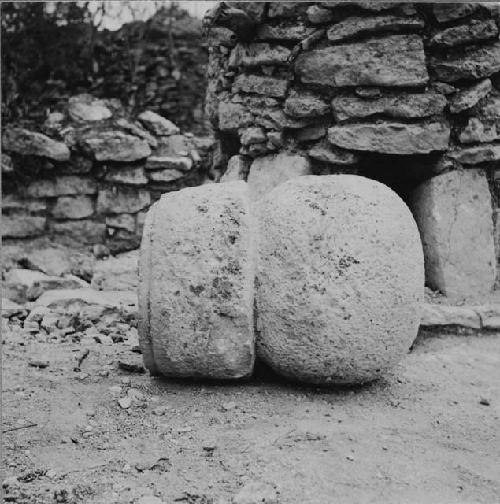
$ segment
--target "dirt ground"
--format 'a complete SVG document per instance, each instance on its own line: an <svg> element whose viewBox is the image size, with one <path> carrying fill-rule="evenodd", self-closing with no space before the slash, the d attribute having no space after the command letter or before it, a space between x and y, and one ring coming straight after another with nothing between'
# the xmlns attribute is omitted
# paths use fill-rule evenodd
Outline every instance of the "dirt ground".
<svg viewBox="0 0 500 504"><path fill-rule="evenodd" d="M79 372L73 370L82 345L75 343L41 343L16 331L4 333L3 356L3 431L4 502L44 502L131 503L146 495L156 495L165 503L227 503L246 481L264 481L276 486L281 504L360 503L500 503L500 335L420 337L409 355L386 380L358 389L325 390L284 383L265 370L249 382L234 384L173 382L119 369L118 360L142 364L141 356L123 344L87 344L90 351ZM30 359L47 359L50 366L41 369L27 365Z"/></svg>

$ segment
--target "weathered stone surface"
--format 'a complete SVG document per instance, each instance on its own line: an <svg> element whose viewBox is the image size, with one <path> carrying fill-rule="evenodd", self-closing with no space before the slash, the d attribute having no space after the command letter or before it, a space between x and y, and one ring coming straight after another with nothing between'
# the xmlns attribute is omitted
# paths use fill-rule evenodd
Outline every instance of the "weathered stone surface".
<svg viewBox="0 0 500 504"><path fill-rule="evenodd" d="M355 150L377 152L388 154L400 154L404 155L415 154L423 154L435 151L447 150L450 133L449 127L438 122L424 125L396 123L358 124L331 127L328 131L328 140L333 144L346 149Z"/></svg>
<svg viewBox="0 0 500 504"><path fill-rule="evenodd" d="M195 148L194 141L184 135L169 135L171 136L161 138L158 144L158 148L153 151L153 156L187 156L188 153Z"/></svg>
<svg viewBox="0 0 500 504"><path fill-rule="evenodd" d="M310 163L306 157L283 152L278 154L259 157L252 162L247 180L249 187L250 197L252 201L258 201L275 187L292 178L300 176L309 175L312 173Z"/></svg>
<svg viewBox="0 0 500 504"><path fill-rule="evenodd" d="M73 120L80 121L99 121L111 118L113 114L111 111L102 100L96 99L90 95L86 94L83 94L71 97L68 101L68 113Z"/></svg>
<svg viewBox="0 0 500 504"><path fill-rule="evenodd" d="M113 188L115 189L105 189L99 190L97 201L97 213L106 214L135 213L149 206L151 202L150 192L142 189L129 189L118 187Z"/></svg>
<svg viewBox="0 0 500 504"><path fill-rule="evenodd" d="M41 272L27 269L14 268L8 271L2 284L2 293L3 297L7 298L17 303L25 303L27 300L27 290L38 280L46 278L51 278Z"/></svg>
<svg viewBox="0 0 500 504"><path fill-rule="evenodd" d="M105 224L88 219L84 219L78 220L53 222L50 227L55 234L63 235L76 241L91 244L102 243L104 240L106 228Z"/></svg>
<svg viewBox="0 0 500 504"><path fill-rule="evenodd" d="M496 140L500 140L500 127L494 122L482 121L478 118L474 117L475 118L469 118L467 125L462 130L459 135L459 139L461 143L479 143L492 142Z"/></svg>
<svg viewBox="0 0 500 504"><path fill-rule="evenodd" d="M493 329L497 330L500 329L500 304L492 304L490 305L486 305L474 306L473 308L479 315L481 322L482 328L487 329Z"/></svg>
<svg viewBox="0 0 500 504"><path fill-rule="evenodd" d="M298 2L289 1L285 2L270 2L268 12L267 14L269 18L288 18L295 19L299 16L304 13L308 6L303 2Z"/></svg>
<svg viewBox="0 0 500 504"><path fill-rule="evenodd" d="M247 178L250 166L250 161L243 156L235 155L230 158L228 162L228 166L226 171L223 175L220 180L221 183L228 182L243 180Z"/></svg>
<svg viewBox="0 0 500 504"><path fill-rule="evenodd" d="M450 55L446 57L438 57L430 58L430 66L434 71L439 79L445 82L454 82L462 79L466 80L481 79L492 75L500 70L500 42L491 45L478 47L472 47L465 50L463 55Z"/></svg>
<svg viewBox="0 0 500 504"><path fill-rule="evenodd" d="M330 105L319 97L309 93L300 93L294 92L285 100L284 109L285 113L293 117L305 118L310 117L315 117L327 114L330 112Z"/></svg>
<svg viewBox="0 0 500 504"><path fill-rule="evenodd" d="M32 155L44 157L58 161L68 161L70 158L70 149L62 142L56 141L43 134L37 132L33 132L22 128L17 128L7 127L2 136L2 150L23 155Z"/></svg>
<svg viewBox="0 0 500 504"><path fill-rule="evenodd" d="M284 46L266 43L251 43L249 44L238 44L232 51L229 63L229 67L240 67L248 68L263 65L282 65L287 63L292 51Z"/></svg>
<svg viewBox="0 0 500 504"><path fill-rule="evenodd" d="M431 45L443 47L450 47L472 43L487 40L493 39L498 37L498 29L494 20L490 19L491 20L472 20L466 24L445 29L433 35L430 40Z"/></svg>
<svg viewBox="0 0 500 504"><path fill-rule="evenodd" d="M270 484L259 481L249 481L240 489L232 499L232 504L278 504L279 501L276 489Z"/></svg>
<svg viewBox="0 0 500 504"><path fill-rule="evenodd" d="M129 162L134 161L148 157L151 153L151 149L147 141L135 136L125 134L120 131L104 131L95 136L90 136L82 139L83 145L91 151L97 161L112 161Z"/></svg>
<svg viewBox="0 0 500 504"><path fill-rule="evenodd" d="M248 376L252 372L254 359L253 310L253 284L254 280L253 235L247 186L243 181L223 184L211 184L165 194L150 210L146 220L139 262L140 281L139 292L140 314L139 335L145 363L152 373L183 377L187 376L224 379Z"/></svg>
<svg viewBox="0 0 500 504"><path fill-rule="evenodd" d="M94 212L94 203L91 197L83 195L79 195L77 196L63 196L58 198L56 203L51 212L53 217L59 219L80 219L92 216Z"/></svg>
<svg viewBox="0 0 500 504"><path fill-rule="evenodd" d="M486 162L500 161L500 144L487 144L483 145L455 150L449 152L449 156L459 162L466 165L474 165Z"/></svg>
<svg viewBox="0 0 500 504"><path fill-rule="evenodd" d="M267 7L267 4L263 2L249 2L245 1L231 1L227 2L228 5L237 9L243 10L253 21L257 23L261 22L265 15Z"/></svg>
<svg viewBox="0 0 500 504"><path fill-rule="evenodd" d="M132 251L112 257L105 260L97 261L94 266L94 273L91 281L91 285L94 289L107 291L111 290L126 291L135 291L138 286L138 251Z"/></svg>
<svg viewBox="0 0 500 504"><path fill-rule="evenodd" d="M127 213L120 214L111 216L107 216L105 221L108 228L121 229L131 232L135 232L135 216Z"/></svg>
<svg viewBox="0 0 500 504"><path fill-rule="evenodd" d="M174 181L179 179L185 176L186 174L185 172L175 169L167 168L169 169L163 169L151 171L148 172L148 177L151 181L156 182L161 182L166 183Z"/></svg>
<svg viewBox="0 0 500 504"><path fill-rule="evenodd" d="M169 120L162 116L154 112L150 111L146 111L141 113L138 117L139 121L148 129L154 134L161 136L166 136L179 133L179 128L173 123Z"/></svg>
<svg viewBox="0 0 500 504"><path fill-rule="evenodd" d="M158 145L158 140L153 136L145 129L141 125L138 121L133 123L123 118L119 118L115 123L126 131L142 139L147 141L151 148L156 148Z"/></svg>
<svg viewBox="0 0 500 504"><path fill-rule="evenodd" d="M238 36L235 32L228 28L219 26L211 26L207 34L207 41L209 45L214 46L223 46L226 48L231 48L235 46L238 40Z"/></svg>
<svg viewBox="0 0 500 504"><path fill-rule="evenodd" d="M427 303L423 303L422 308L421 326L443 326L454 325L476 329L481 329L481 322L478 313L473 309L469 307Z"/></svg>
<svg viewBox="0 0 500 504"><path fill-rule="evenodd" d="M10 156L4 153L1 153L1 162L0 160L1 166L1 171L2 175L7 174L13 173L14 172L14 168L12 160Z"/></svg>
<svg viewBox="0 0 500 504"><path fill-rule="evenodd" d="M327 133L327 127L322 125L320 126L311 126L300 129L294 132L294 138L299 142L306 142L319 139L325 137Z"/></svg>
<svg viewBox="0 0 500 504"><path fill-rule="evenodd" d="M406 17L391 15L382 15L380 16L363 17L355 16L349 17L335 24L328 30L327 35L329 41L334 42L342 41L362 34L373 33L381 33L385 32L398 33L421 29L425 26L422 19L415 17Z"/></svg>
<svg viewBox="0 0 500 504"><path fill-rule="evenodd" d="M303 53L298 56L295 67L297 73L303 83L319 84L331 87L354 86L420 86L425 84L428 79L422 40L416 35L394 35L382 38L335 46Z"/></svg>
<svg viewBox="0 0 500 504"><path fill-rule="evenodd" d="M492 88L491 79L485 79L476 84L459 92L450 99L450 112L454 113L458 113L471 108L491 92Z"/></svg>
<svg viewBox="0 0 500 504"><path fill-rule="evenodd" d="M33 237L41 235L45 232L46 218L41 216L19 215L2 215L1 222L1 230L3 238L22 238Z"/></svg>
<svg viewBox="0 0 500 504"><path fill-rule="evenodd" d="M425 256L426 279L429 286L450 297L457 296L464 297L490 293L493 288L496 273L491 198L486 177L482 170L469 169L444 173L433 178L419 186L412 195L410 204L420 230Z"/></svg>
<svg viewBox="0 0 500 504"><path fill-rule="evenodd" d="M1 303L2 313L2 318L10 318L16 316L27 316L27 310L21 305L17 303L6 298L2 297Z"/></svg>
<svg viewBox="0 0 500 504"><path fill-rule="evenodd" d="M387 187L370 179L348 175L334 175L317 177L303 177L289 181L275 189L261 201L258 208L259 236L256 300L257 312L257 350L260 357L278 372L293 379L320 384L349 384L370 381L380 377L403 357L416 337L421 316L420 307L424 292L423 256L417 228L409 210L401 199Z"/></svg>
<svg viewBox="0 0 500 504"><path fill-rule="evenodd" d="M309 156L319 161L337 165L348 166L357 164L361 157L356 153L334 147L326 142L321 142L313 147L307 152Z"/></svg>
<svg viewBox="0 0 500 504"><path fill-rule="evenodd" d="M275 25L263 24L258 27L256 39L264 41L270 40L287 41L299 41L305 39L315 31L315 27L309 27L303 24L299 23L294 25Z"/></svg>
<svg viewBox="0 0 500 504"><path fill-rule="evenodd" d="M267 137L263 129L258 127L254 127L250 128L247 128L240 131L240 141L242 145L247 146L252 144L261 143L267 141Z"/></svg>
<svg viewBox="0 0 500 504"><path fill-rule="evenodd" d="M327 23L333 20L334 16L332 12L328 9L317 5L312 5L307 8L306 14L308 19L311 24L320 24Z"/></svg>
<svg viewBox="0 0 500 504"><path fill-rule="evenodd" d="M3 212L7 211L16 210L23 211L23 213L29 212L31 214L43 214L46 210L47 206L45 200L24 198L17 194L3 194L1 207Z"/></svg>
<svg viewBox="0 0 500 504"><path fill-rule="evenodd" d="M192 159L186 156L152 156L147 159L145 168L148 170L177 170L181 172L186 172L190 171L193 165ZM148 172L148 176L152 176L152 174Z"/></svg>
<svg viewBox="0 0 500 504"><path fill-rule="evenodd" d="M234 131L242 127L244 127L252 123L253 117L249 111L243 104L237 103L220 102L218 108L219 127L221 131Z"/></svg>
<svg viewBox="0 0 500 504"><path fill-rule="evenodd" d="M247 75L241 74L236 79L233 86L233 93L238 92L253 93L275 97L284 97L286 93L288 85L288 80L272 77L253 75Z"/></svg>
<svg viewBox="0 0 500 504"><path fill-rule="evenodd" d="M379 114L383 114L392 117L413 118L428 117L433 115L437 115L442 113L447 104L447 100L443 95L433 92L421 93L423 94L410 93L392 94L369 100L361 98L348 96L341 96L335 97L332 101L332 106L334 117L339 121L355 118L363 118Z"/></svg>
<svg viewBox="0 0 500 504"><path fill-rule="evenodd" d="M42 273L43 277L35 280L29 285L27 287L26 295L28 300L33 301L39 298L44 292L54 290L88 288L89 284L75 276L61 277L47 276Z"/></svg>
<svg viewBox="0 0 500 504"><path fill-rule="evenodd" d="M43 179L37 180L29 184L27 188L27 196L34 198L55 197L59 196L85 194L91 195L97 193L97 185L95 181L89 177L84 177L70 175L66 176L61 176L54 179Z"/></svg>
<svg viewBox="0 0 500 504"><path fill-rule="evenodd" d="M130 166L131 167L124 166L126 167L114 168L108 170L105 176L105 180L109 182L119 183L131 185L144 185L149 181L146 177L144 172L144 168L140 167L136 167Z"/></svg>
<svg viewBox="0 0 500 504"><path fill-rule="evenodd" d="M432 5L433 11L435 17L439 23L443 23L454 20L462 18L471 14L477 10L480 4L466 3L436 3Z"/></svg>

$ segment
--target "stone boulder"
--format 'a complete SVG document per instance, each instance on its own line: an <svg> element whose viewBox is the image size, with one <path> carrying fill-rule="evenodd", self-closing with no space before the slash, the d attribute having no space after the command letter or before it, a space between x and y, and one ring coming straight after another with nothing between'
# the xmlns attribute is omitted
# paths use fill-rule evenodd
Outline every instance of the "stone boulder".
<svg viewBox="0 0 500 504"><path fill-rule="evenodd" d="M274 188L280 184L292 178L305 175L309 175L312 173L310 163L308 159L302 156L283 152L279 154L259 157L252 162L247 180L249 185L250 195L252 201L257 201Z"/></svg>
<svg viewBox="0 0 500 504"><path fill-rule="evenodd" d="M219 379L241 378L252 374L254 359L253 300L254 269L252 223L247 185L243 181L221 184L210 184L166 194L149 209L145 224L139 262L140 342L146 367L154 374L179 377L199 377Z"/></svg>
<svg viewBox="0 0 500 504"><path fill-rule="evenodd" d="M101 121L112 117L112 111L108 108L103 100L96 99L90 95L86 94L82 94L70 98L68 102L68 114L73 120L80 121Z"/></svg>
<svg viewBox="0 0 500 504"><path fill-rule="evenodd" d="M491 293L494 285L496 273L491 197L486 176L482 170L470 169L447 172L432 178L418 187L411 196L410 204L420 231L425 255L426 282L430 287L450 297L466 297Z"/></svg>
<svg viewBox="0 0 500 504"><path fill-rule="evenodd" d="M154 134L161 136L167 136L179 133L179 128L173 123L169 120L162 116L152 111L146 111L141 113L138 117L139 121L148 129Z"/></svg>
<svg viewBox="0 0 500 504"><path fill-rule="evenodd" d="M104 131L93 135L91 134L82 140L83 146L91 152L97 161L107 161L130 162L146 158L151 154L151 148L147 141L136 136L128 135L120 131Z"/></svg>
<svg viewBox="0 0 500 504"><path fill-rule="evenodd" d="M31 155L49 158L55 161L68 161L70 158L70 151L67 145L63 143L52 139L41 133L31 131L21 128L7 128L2 137L2 150L12 152L23 155Z"/></svg>
<svg viewBox="0 0 500 504"><path fill-rule="evenodd" d="M256 291L257 325L257 351L260 357L279 373L291 379L320 384L351 384L371 381L383 375L403 357L416 337L421 316L420 307L424 293L424 277L423 254L417 227L409 210L402 200L386 186L366 178L350 175L300 177L280 185L261 200L258 209L259 237Z"/></svg>

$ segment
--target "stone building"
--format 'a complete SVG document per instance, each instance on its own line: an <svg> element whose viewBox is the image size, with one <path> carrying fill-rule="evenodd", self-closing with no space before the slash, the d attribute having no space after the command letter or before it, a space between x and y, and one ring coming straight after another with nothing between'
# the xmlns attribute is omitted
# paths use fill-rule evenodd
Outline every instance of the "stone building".
<svg viewBox="0 0 500 504"><path fill-rule="evenodd" d="M427 284L449 296L477 296L489 293L494 287L498 257L498 202L500 191L500 10L497 4L430 4L379 2L228 2L220 4L206 16L209 45L207 111L217 139L213 168L223 174L221 180L247 179L255 200L274 186L292 176L311 174L353 173L376 179L392 187L410 206L418 223L425 252Z"/></svg>

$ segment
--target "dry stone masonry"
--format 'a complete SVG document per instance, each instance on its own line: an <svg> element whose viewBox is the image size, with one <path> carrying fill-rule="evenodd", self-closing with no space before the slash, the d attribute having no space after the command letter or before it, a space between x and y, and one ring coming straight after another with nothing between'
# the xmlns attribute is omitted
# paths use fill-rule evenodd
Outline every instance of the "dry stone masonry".
<svg viewBox="0 0 500 504"><path fill-rule="evenodd" d="M182 134L174 123L152 111L144 111L135 118L128 116L116 100L100 100L87 95L78 95L69 100L64 113L51 113L38 132L29 127L5 126L2 137L2 173L3 177L2 236L5 240L27 240L43 236L51 236L53 240L83 245L106 244L114 252L133 249L139 246L147 208L163 193L188 186L198 185L206 179L212 142L209 138L197 138L190 134Z"/></svg>
<svg viewBox="0 0 500 504"><path fill-rule="evenodd" d="M251 194L261 196L292 176L309 174L356 173L387 183L407 201L421 201L413 206L424 244L427 263L456 270L455 280L432 265L426 268L428 284L450 295L481 295L493 288L499 254L498 237L495 242L497 260L493 258L491 244L499 235L498 204L500 193L500 9L497 4L321 1L317 2L223 2L213 9L205 19L209 35L207 110L217 141L213 167L222 180L247 179ZM456 236L469 232L461 239L477 245L467 247L468 266L443 252L458 246ZM449 178L465 182L471 178L475 181L470 188L455 192L456 184L440 183ZM442 208L447 216L437 225L429 220ZM462 212L465 218L476 221L476 230L461 220ZM467 208L458 211L457 219L448 213L463 205ZM475 237L482 232L481 247Z"/></svg>

